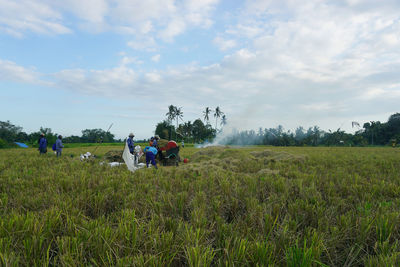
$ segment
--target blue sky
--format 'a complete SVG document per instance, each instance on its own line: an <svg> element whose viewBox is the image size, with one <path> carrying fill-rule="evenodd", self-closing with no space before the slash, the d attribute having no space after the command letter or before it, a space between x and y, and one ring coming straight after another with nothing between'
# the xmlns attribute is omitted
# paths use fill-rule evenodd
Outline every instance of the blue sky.
<svg viewBox="0 0 400 267"><path fill-rule="evenodd" d="M280 124L286 129L318 125L324 130L341 128L351 132L351 121L365 122L372 120L386 121L389 115L397 112L400 98L400 8L399 1L346 0L336 1L312 0L301 3L297 1L249 0L243 1L205 0L150 0L146 1L130 0L68 0L62 1L40 0L0 0L0 120L8 120L23 127L26 132L37 131L41 125L63 135L80 135L81 130L89 128L106 128L113 122L112 132L121 138L134 131L137 138L147 138L154 134L155 125L163 120L169 104L182 107L185 121L200 118L205 107L214 108L219 105L228 118L228 127L246 129L271 128Z"/></svg>

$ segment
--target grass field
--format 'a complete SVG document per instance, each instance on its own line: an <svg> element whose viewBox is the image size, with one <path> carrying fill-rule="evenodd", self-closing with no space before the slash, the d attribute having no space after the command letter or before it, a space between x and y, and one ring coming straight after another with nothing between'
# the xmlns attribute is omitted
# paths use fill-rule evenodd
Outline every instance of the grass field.
<svg viewBox="0 0 400 267"><path fill-rule="evenodd" d="M110 265L125 266L269 266L400 266L400 150L391 148L328 148L266 147L186 149L181 150L181 156L189 158L189 163L174 167L143 169L131 174L124 166L112 168L98 165L102 158L92 162L80 162L77 156L82 153L92 151L93 147L65 148L61 159L50 154L40 157L35 149L0 149L0 263L7 266L87 265L98 266ZM95 153L101 156L109 150L123 149L117 146L100 146Z"/></svg>

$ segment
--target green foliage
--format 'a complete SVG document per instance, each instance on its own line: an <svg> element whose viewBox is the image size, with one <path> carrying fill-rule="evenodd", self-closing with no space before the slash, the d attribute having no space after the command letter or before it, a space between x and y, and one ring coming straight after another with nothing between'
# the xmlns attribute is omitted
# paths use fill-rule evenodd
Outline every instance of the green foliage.
<svg viewBox="0 0 400 267"><path fill-rule="evenodd" d="M32 145L37 146L41 134L44 133L47 140L48 146L52 146L55 142L57 138L58 134L52 132L52 128L40 127L39 131L28 134L22 131L22 127L13 125L10 121L4 122L0 121L0 138L4 140L6 143L11 144L16 141L28 143ZM114 135L101 129L87 129L82 131L82 137L74 136L64 137L63 141L67 143L90 143L107 142L109 143L118 141L114 139Z"/></svg>
<svg viewBox="0 0 400 267"><path fill-rule="evenodd" d="M173 137L177 136L177 140L181 140L183 139L188 142L188 141L197 142L202 142L206 140L212 140L215 136L215 130L211 128L210 124L205 125L199 118L192 123L190 121L180 125L176 131L174 126L167 121L160 122L156 126L155 134L159 135L163 139L168 139L170 135Z"/></svg>
<svg viewBox="0 0 400 267"><path fill-rule="evenodd" d="M57 158L50 153L39 156L36 149L4 149L0 151L0 265L9 266L89 266L281 266L400 266L400 233L400 162L397 149L388 148L308 147L262 147L230 148L226 147L199 149L189 147L181 150L181 157L189 158L189 163L174 167L161 167L157 170L144 168L132 174L124 166L112 168L99 164L100 160L82 162L75 156L88 151L88 147L64 148L63 157ZM100 157L115 147L100 146L97 152Z"/></svg>
<svg viewBox="0 0 400 267"><path fill-rule="evenodd" d="M6 142L11 143L15 141L22 130L22 127L13 125L10 121L5 121L7 122L0 121L0 138L4 140Z"/></svg>
<svg viewBox="0 0 400 267"><path fill-rule="evenodd" d="M86 129L82 131L82 136L80 139L82 140L79 142L88 143L113 142L114 142L114 135L101 129Z"/></svg>
<svg viewBox="0 0 400 267"><path fill-rule="evenodd" d="M0 138L0 148L6 148L7 146L7 142Z"/></svg>
<svg viewBox="0 0 400 267"><path fill-rule="evenodd" d="M175 128L174 126L169 123L169 122L164 120L156 125L156 127L155 134L160 136L159 137L162 139L170 140L170 136L174 136L176 135Z"/></svg>
<svg viewBox="0 0 400 267"><path fill-rule="evenodd" d="M205 125L204 124L200 119L198 119L194 121L192 127L192 133L193 141L196 142L201 142L207 140L212 140L215 136L216 132L214 128L213 130L209 124Z"/></svg>

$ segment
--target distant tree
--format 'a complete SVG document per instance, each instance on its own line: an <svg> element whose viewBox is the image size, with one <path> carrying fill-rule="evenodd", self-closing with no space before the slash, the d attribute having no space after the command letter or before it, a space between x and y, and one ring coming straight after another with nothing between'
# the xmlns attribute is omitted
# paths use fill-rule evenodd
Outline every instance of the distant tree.
<svg viewBox="0 0 400 267"><path fill-rule="evenodd" d="M29 135L25 132L22 131L20 132L16 135L16 140L19 141L25 142L29 141Z"/></svg>
<svg viewBox="0 0 400 267"><path fill-rule="evenodd" d="M215 130L209 125L204 125L204 124L201 119L196 119L193 123L192 129L192 133L194 141L195 142L202 142L206 140L210 140L214 138L215 136Z"/></svg>
<svg viewBox="0 0 400 267"><path fill-rule="evenodd" d="M193 126L191 122L192 121L188 121L183 124L183 130L185 137L190 138L192 137L192 134Z"/></svg>
<svg viewBox="0 0 400 267"><path fill-rule="evenodd" d="M296 128L295 132L295 136L294 136L296 144L296 145L300 145L300 146L304 144L303 139L304 141L305 135L305 131L303 127L301 126L300 126Z"/></svg>
<svg viewBox="0 0 400 267"><path fill-rule="evenodd" d="M189 122L185 122L181 124L180 123L178 129L176 131L185 141L189 141L191 139L192 135L192 125L191 121L187 121Z"/></svg>
<svg viewBox="0 0 400 267"><path fill-rule="evenodd" d="M160 138L165 139L169 139L169 136L173 136L172 135L175 131L174 126L169 123L168 121L164 120L156 125L156 127L155 134L160 136ZM172 133L170 132L173 131Z"/></svg>
<svg viewBox="0 0 400 267"><path fill-rule="evenodd" d="M171 126L172 127L172 122L175 118L176 117L175 113L176 111L176 107L173 105L169 105L168 108L168 112L166 113L167 119L169 123ZM169 139L170 141L172 137L172 136L170 134ZM171 128L170 133L172 132L172 128Z"/></svg>
<svg viewBox="0 0 400 267"><path fill-rule="evenodd" d="M321 136L321 131L319 127L318 126L314 126L313 129L313 145L316 146L319 144L320 134Z"/></svg>
<svg viewBox="0 0 400 267"><path fill-rule="evenodd" d="M400 141L400 113L395 113L389 117L388 121L386 124L386 130L385 128L386 136L386 140L384 140L388 143L389 141L390 143L394 141L395 142L399 143Z"/></svg>
<svg viewBox="0 0 400 267"><path fill-rule="evenodd" d="M364 134L365 138L369 139L371 145L384 145L388 143L390 138L387 133L388 123L382 123L379 121L369 121L371 122L364 123L363 127L364 129Z"/></svg>
<svg viewBox="0 0 400 267"><path fill-rule="evenodd" d="M217 131L218 131L217 126L217 122L219 118L223 115L223 113L220 109L219 106L217 106L214 112L214 117L216 118L215 129Z"/></svg>
<svg viewBox="0 0 400 267"><path fill-rule="evenodd" d="M223 116L222 114L221 125L221 126L225 126L227 123L227 119L225 113ZM260 127L261 131L262 131L262 130Z"/></svg>
<svg viewBox="0 0 400 267"><path fill-rule="evenodd" d="M34 145L37 145L41 134L43 133L44 134L47 141L48 146L51 146L56 141L57 135L56 133L53 133L51 128L41 127L40 127L39 131L30 133L28 137L29 138L29 142Z"/></svg>
<svg viewBox="0 0 400 267"><path fill-rule="evenodd" d="M181 107L179 108L175 106L174 114L176 119L176 130L178 127L179 120L182 120L183 116L182 108ZM177 135L176 135L175 136L177 140ZM177 131L176 133L177 134Z"/></svg>
<svg viewBox="0 0 400 267"><path fill-rule="evenodd" d="M22 127L14 125L9 121L5 121L7 122L0 121L0 138L4 140L6 142L11 143L18 140L15 139L22 130Z"/></svg>
<svg viewBox="0 0 400 267"><path fill-rule="evenodd" d="M209 122L209 115L211 114L211 110L208 106L207 108L206 106L205 111L203 111L204 119L205 123L208 124Z"/></svg>
<svg viewBox="0 0 400 267"><path fill-rule="evenodd" d="M63 142L68 143L80 143L81 141L81 137L73 135L69 136L63 138Z"/></svg>
<svg viewBox="0 0 400 267"><path fill-rule="evenodd" d="M0 138L0 148L7 148L8 145L6 141Z"/></svg>
<svg viewBox="0 0 400 267"><path fill-rule="evenodd" d="M103 142L114 142L114 135L101 129L86 129L82 131L82 136L81 138L82 142L92 143Z"/></svg>

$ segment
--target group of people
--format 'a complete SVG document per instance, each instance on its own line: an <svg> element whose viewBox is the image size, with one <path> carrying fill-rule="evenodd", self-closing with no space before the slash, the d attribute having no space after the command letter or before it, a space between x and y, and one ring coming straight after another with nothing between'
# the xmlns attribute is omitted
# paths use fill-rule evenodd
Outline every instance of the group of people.
<svg viewBox="0 0 400 267"><path fill-rule="evenodd" d="M156 169L158 168L156 163L155 158L159 150L158 142L160 138L158 135L156 135L150 139L149 145L144 148L143 152L145 153L146 159L146 166L149 167L149 163L151 163ZM127 143L129 150L132 155L136 156L135 150L134 139L133 141L134 134L130 133L128 138Z"/></svg>
<svg viewBox="0 0 400 267"><path fill-rule="evenodd" d="M38 141L39 146L38 150L40 155L48 153L47 152L47 140L44 133L41 133L40 137ZM64 148L64 146L62 142L62 137L60 134L56 140L55 144L53 144L53 149L56 153L57 157L60 157L62 153L62 148Z"/></svg>
<svg viewBox="0 0 400 267"><path fill-rule="evenodd" d="M156 136L150 138L149 145L145 147L143 151L146 157L146 166L149 167L150 162L157 170L157 165L155 159L160 150L158 143L160 139L159 135L154 135ZM48 143L44 133L41 133L39 140L38 139L39 148L38 148L40 155L47 153L47 147ZM53 145L53 150L55 150L57 157L61 156L64 146L62 142L62 137L63 136L59 135L56 141ZM128 138L127 143L130 153L136 157L135 144L133 139L135 135L132 133L130 133ZM182 146L184 146L183 141L182 142Z"/></svg>

